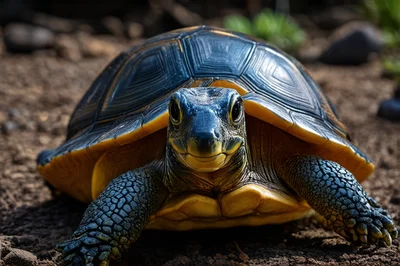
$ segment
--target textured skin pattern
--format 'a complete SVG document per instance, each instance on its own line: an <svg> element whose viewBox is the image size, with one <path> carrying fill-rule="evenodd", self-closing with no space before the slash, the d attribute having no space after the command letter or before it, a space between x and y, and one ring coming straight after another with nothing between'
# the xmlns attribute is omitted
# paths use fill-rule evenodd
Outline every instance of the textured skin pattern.
<svg viewBox="0 0 400 266"><path fill-rule="evenodd" d="M281 170L282 175L286 182L320 214L324 216L329 225L331 225L335 231L350 241L363 244L373 244L382 239L387 245L391 245L392 239L398 237L398 231L395 226L391 217L376 201L367 194L356 180L352 174L335 162L324 160L318 157L310 156L306 157L294 157L289 159L285 164L289 167Z"/></svg>
<svg viewBox="0 0 400 266"><path fill-rule="evenodd" d="M227 80L239 85L248 92L243 98L246 102L251 99L290 123L321 137L321 141L333 141L349 147L358 155L368 161L367 157L358 151L346 138L346 130L332 110L328 100L317 85L298 62L293 58L259 40L255 40L248 36L220 29L203 26L178 30L153 37L123 53L112 62L94 82L77 107L71 119L68 129L68 137L65 143L45 156L41 156L39 164L44 165L50 162L52 158L64 155L72 151L85 149L107 140L138 130L144 125L167 112L169 96L181 87L190 87L201 79L206 79L211 82L218 80Z"/></svg>
<svg viewBox="0 0 400 266"><path fill-rule="evenodd" d="M57 249L62 252L65 257L64 262L68 265L95 265L98 263L107 264L110 258L120 258L122 252L126 250L140 235L142 230L149 221L149 217L157 211L167 196L167 189L160 180L158 175L153 169L147 168L140 168L121 175L112 181L98 198L90 204L84 215L79 227L72 236L71 239L57 246Z"/></svg>

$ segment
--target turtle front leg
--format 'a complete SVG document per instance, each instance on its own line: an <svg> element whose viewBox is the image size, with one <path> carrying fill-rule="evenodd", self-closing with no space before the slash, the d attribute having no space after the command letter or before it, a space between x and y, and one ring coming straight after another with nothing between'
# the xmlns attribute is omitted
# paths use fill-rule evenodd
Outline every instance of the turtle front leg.
<svg viewBox="0 0 400 266"><path fill-rule="evenodd" d="M168 190L162 182L161 177L156 170L150 167L145 167L124 173L112 181L98 198L91 203L85 212L79 227L73 234L71 239L61 244L57 245L56 249L62 252L64 256L64 263L68 265L108 265L109 259L112 258L119 259L122 252L129 248L130 245L137 240L150 218L161 206L168 194Z"/></svg>
<svg viewBox="0 0 400 266"><path fill-rule="evenodd" d="M312 156L296 156L288 159L278 167L280 173L282 177L286 182L296 193L307 201L310 206L323 216L336 232L352 242L366 244L375 244L378 240L382 239L387 245L391 245L392 239L397 238L398 232L390 215L371 197L364 191L362 187L351 173L337 163Z"/></svg>

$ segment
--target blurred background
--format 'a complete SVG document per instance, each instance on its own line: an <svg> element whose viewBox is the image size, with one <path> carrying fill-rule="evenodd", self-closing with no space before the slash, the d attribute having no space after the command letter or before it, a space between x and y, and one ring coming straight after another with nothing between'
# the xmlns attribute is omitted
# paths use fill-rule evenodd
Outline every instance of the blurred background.
<svg viewBox="0 0 400 266"><path fill-rule="evenodd" d="M56 243L68 238L77 227L87 206L66 196L55 196L36 171L36 156L41 150L56 147L65 140L65 133L71 114L84 93L96 77L115 56L146 38L174 29L202 24L221 27L250 34L277 46L300 61L337 108L340 119L348 128L356 145L371 157L377 169L363 186L393 217L398 226L400 221L400 105L400 0L142 0L82 1L68 0L0 0L0 265L58 265L61 255L53 249ZM317 223L302 220L293 223L252 228L191 232L157 232L147 231L125 256L123 261L111 265L358 265L400 265L400 241L396 239L391 247L356 248L331 231L326 231Z"/></svg>
<svg viewBox="0 0 400 266"><path fill-rule="evenodd" d="M400 3L396 0L330 0L326 1L308 0L220 0L139 0L133 1L125 0L103 1L94 4L90 2L58 0L0 0L0 33L2 41L0 45L0 53L31 53L37 51L76 61L84 57L113 56L121 49L115 42L123 45L135 43L141 39L153 36L160 33L178 28L204 24L223 27L253 35L272 43L304 62L322 62L326 64L345 65L358 65L366 63L379 55L382 62L382 74L397 80L400 73L400 62L397 57L400 40ZM381 116L394 120L398 120L399 107L391 103L378 112ZM393 97L398 98L399 90L395 87Z"/></svg>

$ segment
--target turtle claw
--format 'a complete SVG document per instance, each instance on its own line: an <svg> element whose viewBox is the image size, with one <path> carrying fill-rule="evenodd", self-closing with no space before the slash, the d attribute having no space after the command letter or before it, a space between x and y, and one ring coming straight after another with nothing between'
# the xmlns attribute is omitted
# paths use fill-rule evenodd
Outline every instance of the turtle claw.
<svg viewBox="0 0 400 266"><path fill-rule="evenodd" d="M390 246L392 243L392 239L390 233L385 229L383 229L383 239L387 246Z"/></svg>
<svg viewBox="0 0 400 266"><path fill-rule="evenodd" d="M100 264L100 266L108 266L109 265L109 261L102 261Z"/></svg>
<svg viewBox="0 0 400 266"><path fill-rule="evenodd" d="M381 230L378 229L375 225L371 224L370 226L369 224L371 234L372 236L378 239L383 238L383 234L382 234Z"/></svg>
<svg viewBox="0 0 400 266"><path fill-rule="evenodd" d="M367 235L360 235L359 237L359 241L363 244L368 244L368 240Z"/></svg>
<svg viewBox="0 0 400 266"><path fill-rule="evenodd" d="M392 240L398 237L398 231L393 222L389 214L385 210L380 207L379 203L367 196L367 204L352 210L347 211L342 215L347 219L342 219L341 226L336 227L335 231L350 241L355 243L366 244L371 244L384 243L388 246L392 245Z"/></svg>
<svg viewBox="0 0 400 266"><path fill-rule="evenodd" d="M366 235L364 236L368 235L368 228L366 224L364 223L362 223L358 225L357 224L356 229L357 233L361 235Z"/></svg>
<svg viewBox="0 0 400 266"><path fill-rule="evenodd" d="M392 239L396 239L398 236L398 229L396 228L395 227L391 233L391 235Z"/></svg>
<svg viewBox="0 0 400 266"><path fill-rule="evenodd" d="M89 266L98 265L107 266L111 255L113 250L117 249L105 244L99 239L94 236L94 231L84 234L78 237L73 238L62 243L56 246L56 250L61 251L64 257L63 265L74 266L86 265Z"/></svg>

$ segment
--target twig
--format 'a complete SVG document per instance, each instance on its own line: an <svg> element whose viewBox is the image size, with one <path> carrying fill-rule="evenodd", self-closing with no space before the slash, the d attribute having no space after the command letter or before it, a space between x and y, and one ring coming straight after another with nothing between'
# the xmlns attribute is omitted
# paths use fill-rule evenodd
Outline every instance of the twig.
<svg viewBox="0 0 400 266"><path fill-rule="evenodd" d="M235 240L234 242L235 246L239 254L239 258L245 263L247 263L249 261L249 257L239 246Z"/></svg>

